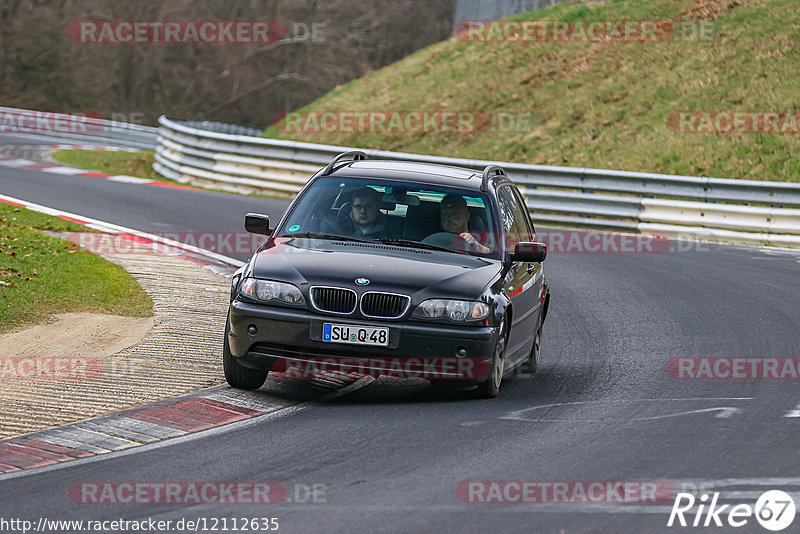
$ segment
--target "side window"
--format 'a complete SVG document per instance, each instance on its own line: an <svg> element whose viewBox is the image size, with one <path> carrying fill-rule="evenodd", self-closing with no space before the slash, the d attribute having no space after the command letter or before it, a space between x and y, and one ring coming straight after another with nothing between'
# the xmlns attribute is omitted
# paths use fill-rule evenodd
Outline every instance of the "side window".
<svg viewBox="0 0 800 534"><path fill-rule="evenodd" d="M529 242L536 240L535 239L531 222L529 225L529 217L526 206L519 191L517 190L513 190L516 201L515 203L516 207L515 212L516 218L519 224L521 241Z"/></svg>
<svg viewBox="0 0 800 534"><path fill-rule="evenodd" d="M498 200L500 207L503 229L505 233L507 250L513 251L516 244L521 241L520 228L520 222L517 218L517 214L519 208L511 190L507 185L499 189ZM525 224L523 219L522 223Z"/></svg>

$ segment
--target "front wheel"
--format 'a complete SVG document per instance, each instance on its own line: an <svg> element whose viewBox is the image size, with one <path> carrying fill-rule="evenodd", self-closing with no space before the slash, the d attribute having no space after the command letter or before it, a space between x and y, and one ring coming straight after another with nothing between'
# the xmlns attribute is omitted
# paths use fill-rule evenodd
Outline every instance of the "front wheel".
<svg viewBox="0 0 800 534"><path fill-rule="evenodd" d="M478 385L476 389L471 392L475 398L494 398L498 396L501 382L503 377L505 365L506 331L505 326L505 320L502 320L499 330L499 336L495 348L493 356L490 374L486 381Z"/></svg>
<svg viewBox="0 0 800 534"><path fill-rule="evenodd" d="M224 374L227 382L231 387L246 390L254 390L260 388L265 382L269 372L268 370L258 370L248 368L240 364L237 358L232 355L228 341L228 336L230 329L229 319L226 324L223 348L223 364Z"/></svg>

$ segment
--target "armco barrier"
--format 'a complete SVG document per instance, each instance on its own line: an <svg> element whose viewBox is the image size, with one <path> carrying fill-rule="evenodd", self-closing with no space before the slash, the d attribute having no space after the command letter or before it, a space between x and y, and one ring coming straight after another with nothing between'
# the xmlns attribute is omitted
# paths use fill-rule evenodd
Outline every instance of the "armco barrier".
<svg viewBox="0 0 800 534"><path fill-rule="evenodd" d="M528 207L537 223L546 225L665 234L687 238L783 246L800 246L800 205L800 184L681 176L579 168L540 166L403 153L366 149L369 158L419 161L481 169L490 164L500 164L526 194ZM161 116L154 169L166 176L183 182L240 192L291 196L297 192L316 171L338 154L353 148L263 138L222 132L212 123L202 123L202 129Z"/></svg>
<svg viewBox="0 0 800 534"><path fill-rule="evenodd" d="M74 143L154 150L156 146L157 128L89 117L80 117L79 122L74 119L78 116L65 114L4 107L0 107L0 134L28 137L58 143L70 142ZM58 128L64 124L71 124L75 127Z"/></svg>
<svg viewBox="0 0 800 534"><path fill-rule="evenodd" d="M526 194L528 207L537 223L545 225L634 232L659 233L688 238L783 246L800 246L800 184L681 176L608 170L531 165L371 150L364 150L371 158L425 162L481 169L491 164L500 164ZM247 127L215 122L180 123L162 116L156 128L87 117L81 121L85 128L66 132L50 129L27 131L19 126L32 124L31 118L44 114L66 120L71 116L4 107L0 107L0 113L13 128L0 132L55 141L156 150L154 168L164 176L183 182L237 192L293 196L319 168L327 164L334 156L351 148L255 137L258 131Z"/></svg>

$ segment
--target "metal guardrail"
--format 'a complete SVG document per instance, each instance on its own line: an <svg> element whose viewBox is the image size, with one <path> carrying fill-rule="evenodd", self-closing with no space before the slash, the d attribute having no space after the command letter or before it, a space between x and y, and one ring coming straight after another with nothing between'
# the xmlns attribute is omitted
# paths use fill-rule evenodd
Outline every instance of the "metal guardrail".
<svg viewBox="0 0 800 534"><path fill-rule="evenodd" d="M414 161L481 169L492 164L501 165L514 182L522 188L535 222L548 225L640 232L655 232L676 236L787 246L800 246L800 184L681 176L579 168L557 167L454 158L364 149L370 158ZM199 129L161 116L154 168L163 175L182 182L238 192L292 196L305 184L308 178L338 154L353 148L236 135Z"/></svg>
<svg viewBox="0 0 800 534"><path fill-rule="evenodd" d="M800 247L800 183L790 183L683 176L580 168L557 167L454 158L364 149L370 158L426 162L481 170L490 165L500 165L522 189L535 222L555 226L653 233L690 238ZM211 121L181 123L160 116L158 128L72 115L0 107L0 133L51 141L133 148L156 149L154 169L166 177L186 183L243 193L258 193L290 197L297 193L313 174L337 155L353 148L262 138L257 136L260 132L253 128Z"/></svg>
<svg viewBox="0 0 800 534"><path fill-rule="evenodd" d="M5 107L0 107L0 134L28 137L58 143L70 142L78 144L89 144L154 150L156 146L157 128L83 116Z"/></svg>
<svg viewBox="0 0 800 534"><path fill-rule="evenodd" d="M203 130L207 130L219 133L223 133L235 135L241 135L255 137L260 137L263 131L255 128L217 121L178 121L182 125Z"/></svg>
<svg viewBox="0 0 800 534"><path fill-rule="evenodd" d="M457 32L461 28L459 24L466 20L493 20L505 18L517 14L540 9L570 0L456 0L453 23L453 31Z"/></svg>

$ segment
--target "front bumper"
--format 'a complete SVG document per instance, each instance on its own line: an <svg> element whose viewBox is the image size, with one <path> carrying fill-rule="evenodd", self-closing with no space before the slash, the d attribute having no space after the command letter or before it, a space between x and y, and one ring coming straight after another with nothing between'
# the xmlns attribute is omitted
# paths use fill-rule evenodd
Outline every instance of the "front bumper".
<svg viewBox="0 0 800 534"><path fill-rule="evenodd" d="M232 355L238 358L241 365L256 369L266 369L309 376L318 371L336 371L376 376L417 377L439 380L462 380L468 383L480 383L488 377L498 328L486 326L467 326L417 322L367 320L318 314L302 309L258 305L240 301L233 301L230 308L230 329L228 341ZM389 347L384 347L341 344L322 342L323 323L389 327ZM254 326L255 334L249 333Z"/></svg>

